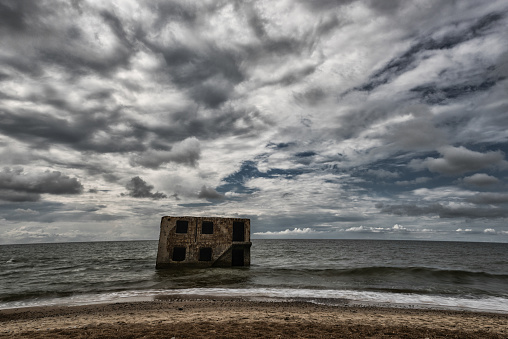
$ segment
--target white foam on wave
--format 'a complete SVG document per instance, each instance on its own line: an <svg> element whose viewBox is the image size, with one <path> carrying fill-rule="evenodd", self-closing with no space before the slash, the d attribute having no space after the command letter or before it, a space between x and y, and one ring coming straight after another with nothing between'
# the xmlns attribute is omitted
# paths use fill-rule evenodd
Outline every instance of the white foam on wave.
<svg viewBox="0 0 508 339"><path fill-rule="evenodd" d="M234 289L224 288L192 288L190 289L151 290L143 290L116 292L97 294L83 294L58 298L29 300L0 303L0 309L40 306L71 306L91 304L145 301L151 301L158 297L169 295L175 296L230 297L238 297L256 300L262 300L285 301L298 299L316 303L335 305L344 304L344 300L353 304L379 304L405 307L406 306L428 308L459 309L477 311L508 313L508 298L496 297L472 298L398 293L344 290L283 289L269 288Z"/></svg>

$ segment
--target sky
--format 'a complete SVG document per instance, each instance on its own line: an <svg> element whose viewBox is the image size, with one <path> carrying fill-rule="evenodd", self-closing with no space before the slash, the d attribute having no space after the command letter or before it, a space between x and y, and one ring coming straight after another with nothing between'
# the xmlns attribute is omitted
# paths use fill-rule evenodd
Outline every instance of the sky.
<svg viewBox="0 0 508 339"><path fill-rule="evenodd" d="M504 0L400 0L160 1L106 0L60 1L0 0L0 244L115 240L158 239L161 216L210 216L251 218L251 238L309 238L486 241L508 243L508 2Z"/></svg>

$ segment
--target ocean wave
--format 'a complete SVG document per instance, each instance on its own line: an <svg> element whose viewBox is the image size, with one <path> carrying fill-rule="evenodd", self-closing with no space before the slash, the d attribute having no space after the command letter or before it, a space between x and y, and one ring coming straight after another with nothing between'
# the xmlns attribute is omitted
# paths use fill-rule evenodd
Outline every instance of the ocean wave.
<svg viewBox="0 0 508 339"><path fill-rule="evenodd" d="M288 268L284 267L276 268L268 268L268 269L282 273L286 273L293 272L299 274L306 273L322 275L337 276L379 276L400 275L444 277L455 277L459 278L472 277L474 278L479 277L503 279L508 279L508 274L498 274L490 272L478 271L456 270L440 268L426 267L407 267L385 266L369 266L363 267L345 269L330 268L294 267Z"/></svg>
<svg viewBox="0 0 508 339"><path fill-rule="evenodd" d="M438 295L426 295L410 293L377 292L367 291L341 290L292 289L278 288L191 288L188 289L138 290L93 294L76 294L52 298L40 298L29 300L15 301L0 303L0 309L40 306L50 306L57 305L70 306L103 303L111 303L154 300L165 296L194 297L201 297L205 298L222 297L244 298L250 300L287 301L303 301L331 305L343 305L347 304L356 305L369 304L399 307L448 309L455 309L488 312L508 313L508 298L498 297L454 297Z"/></svg>

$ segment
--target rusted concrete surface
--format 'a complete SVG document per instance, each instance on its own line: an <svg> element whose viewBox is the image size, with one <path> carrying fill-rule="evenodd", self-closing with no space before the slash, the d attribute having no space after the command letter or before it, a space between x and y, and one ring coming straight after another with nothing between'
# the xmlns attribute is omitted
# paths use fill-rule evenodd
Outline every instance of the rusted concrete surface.
<svg viewBox="0 0 508 339"><path fill-rule="evenodd" d="M161 220L159 241L156 268L187 267L214 267L246 266L250 265L250 219L236 218L198 217L184 216L180 217L164 216Z"/></svg>

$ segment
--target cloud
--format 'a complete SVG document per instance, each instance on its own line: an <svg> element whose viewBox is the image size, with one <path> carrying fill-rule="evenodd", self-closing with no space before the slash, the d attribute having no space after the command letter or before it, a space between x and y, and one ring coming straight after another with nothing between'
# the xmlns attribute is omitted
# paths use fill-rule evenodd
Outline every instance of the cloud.
<svg viewBox="0 0 508 339"><path fill-rule="evenodd" d="M344 230L345 232L364 233L404 233L413 231L401 225L397 224L396 223L393 227L389 227L385 228L381 227L367 227L362 225L360 226L351 227Z"/></svg>
<svg viewBox="0 0 508 339"><path fill-rule="evenodd" d="M38 201L40 198L40 194L52 194L56 195L73 194L81 194L83 191L83 185L76 179L65 175L58 171L47 171L40 173L26 173L23 168L18 167L13 169L6 167L0 173L0 190L3 194L0 195L0 200L13 201Z"/></svg>
<svg viewBox="0 0 508 339"><path fill-rule="evenodd" d="M462 182L468 185L481 186L488 186L496 184L500 183L499 182L499 181L496 177L483 173L476 173L476 174L466 177L462 179Z"/></svg>
<svg viewBox="0 0 508 339"><path fill-rule="evenodd" d="M390 179L397 178L401 175L400 174L396 172L392 172L387 170L379 169L375 170L371 169L366 172L369 175L375 176L382 179Z"/></svg>
<svg viewBox="0 0 508 339"><path fill-rule="evenodd" d="M425 56L430 54L429 52L442 50L453 49L466 42L481 37L498 21L503 17L498 13L489 13L484 16L468 23L455 30L450 30L442 34L431 37L425 36L414 42L410 48L400 55L390 61L383 67L372 75L368 82L357 88L363 91L372 91L395 80L399 76L416 68ZM467 93L463 89L460 93Z"/></svg>
<svg viewBox="0 0 508 339"><path fill-rule="evenodd" d="M31 202L40 200L41 197L40 194L36 193L23 192L7 189L0 189L0 200L15 202L18 202L31 201Z"/></svg>
<svg viewBox="0 0 508 339"><path fill-rule="evenodd" d="M488 192L484 193L479 193L466 199L469 202L476 204L481 204L479 205L488 204L494 205L501 204L508 204L508 194L503 193L499 193Z"/></svg>
<svg viewBox="0 0 508 339"><path fill-rule="evenodd" d="M456 231L456 232L461 233L469 233L474 232L473 229L468 228L466 229L458 228Z"/></svg>
<svg viewBox="0 0 508 339"><path fill-rule="evenodd" d="M252 219L253 232L276 232L265 237L424 237L416 232L431 228L428 239L458 228L459 221L480 233L455 233L458 240L481 235L486 219L497 232L489 237L495 241L506 229L504 189L508 175L506 152L508 49L506 42L508 3L502 0L491 0L487 3L472 0L423 2L416 0L329 0L272 2L268 1L121 1L54 0L51 7L42 1L6 0L0 3L0 159L10 172L0 172L0 217L8 227L27 222L45 225L40 229L50 241L70 239L104 239L105 233L123 239L157 238L157 216L171 208L172 213L215 215L235 213ZM276 234L309 229L320 233ZM82 199L97 201L88 206ZM13 173L23 165L21 174ZM376 225L400 225L394 228Z"/></svg>
<svg viewBox="0 0 508 339"><path fill-rule="evenodd" d="M411 106L403 109L409 113L403 116L403 121L393 123L389 128L389 132L387 136L387 141L394 143L400 148L406 150L432 150L447 143L444 131L436 127L432 120L432 114L427 106L419 105L417 106Z"/></svg>
<svg viewBox="0 0 508 339"><path fill-rule="evenodd" d="M485 153L477 152L469 150L462 146L458 147L446 146L438 149L443 158L426 158L424 161L416 160L411 161L409 165L416 169L426 168L432 172L450 175L456 175L468 172L481 170L490 167L503 165L507 162L504 159L504 153L500 151L490 151Z"/></svg>
<svg viewBox="0 0 508 339"><path fill-rule="evenodd" d="M503 208L497 208L459 207L450 207L437 203L424 206L412 204L396 205L387 205L380 203L375 206L379 208L381 213L392 214L402 216L416 216L433 215L438 216L443 219L463 218L478 219L489 219L508 218L508 210Z"/></svg>
<svg viewBox="0 0 508 339"><path fill-rule="evenodd" d="M201 155L201 150L199 141L194 137L190 137L174 145L170 151L166 151L152 150L144 152L141 155L135 156L131 159L131 163L133 164L155 169L166 163L172 162L182 164L193 167L195 167Z"/></svg>
<svg viewBox="0 0 508 339"><path fill-rule="evenodd" d="M404 186L413 185L423 184L431 180L431 178L427 177L420 177L412 180L396 181L395 184L400 186Z"/></svg>
<svg viewBox="0 0 508 339"><path fill-rule="evenodd" d="M296 228L292 229L286 229L282 231L275 231L257 232L253 234L258 235L263 235L282 236L288 236L303 235L307 235L320 233L324 233L326 231L318 231L314 229L310 228Z"/></svg>
<svg viewBox="0 0 508 339"><path fill-rule="evenodd" d="M198 195L198 198L205 199L215 200L218 199L224 199L224 195L223 195L219 193L214 189L205 185L203 185Z"/></svg>
<svg viewBox="0 0 508 339"><path fill-rule="evenodd" d="M127 195L136 198L150 198L155 200L168 198L166 194L160 192L152 193L154 186L148 184L142 179L138 176L131 178L131 180L127 183L126 187L128 191Z"/></svg>

